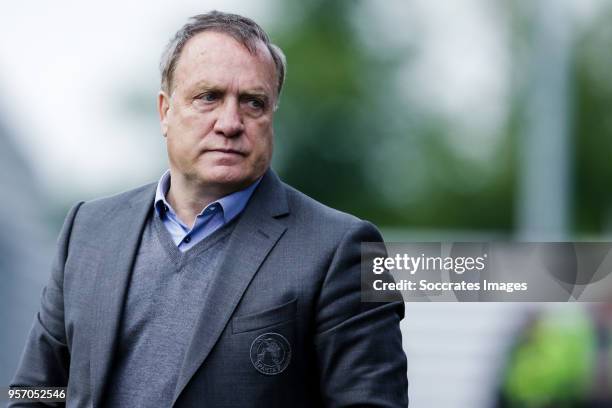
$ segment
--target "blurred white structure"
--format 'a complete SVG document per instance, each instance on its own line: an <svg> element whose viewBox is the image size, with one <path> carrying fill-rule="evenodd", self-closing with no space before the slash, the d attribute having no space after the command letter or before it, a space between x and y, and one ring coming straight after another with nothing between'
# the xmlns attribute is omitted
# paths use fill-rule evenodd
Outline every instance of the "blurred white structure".
<svg viewBox="0 0 612 408"><path fill-rule="evenodd" d="M525 110L526 128L519 147L519 193L516 200L518 207L518 237L522 240L555 240L562 241L568 239L571 222L570 216L571 206L570 177L571 171L570 138L571 112L569 91L573 18L571 0L541 0L533 3L534 19L532 26L534 30L533 46L530 59L527 100Z"/></svg>

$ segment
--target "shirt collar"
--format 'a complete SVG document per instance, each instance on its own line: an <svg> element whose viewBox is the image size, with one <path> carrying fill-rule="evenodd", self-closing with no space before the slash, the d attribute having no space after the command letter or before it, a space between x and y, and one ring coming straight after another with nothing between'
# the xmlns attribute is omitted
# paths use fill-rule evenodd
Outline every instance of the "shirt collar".
<svg viewBox="0 0 612 408"><path fill-rule="evenodd" d="M220 206L224 219L225 223L229 222L243 211L254 190L261 181L261 177L245 189L232 193L212 202L201 211L198 216L202 215L206 209L216 204ZM166 211L175 212L167 200L166 195L169 190L171 177L170 170L166 170L158 182L156 192L154 204L155 210L161 218Z"/></svg>

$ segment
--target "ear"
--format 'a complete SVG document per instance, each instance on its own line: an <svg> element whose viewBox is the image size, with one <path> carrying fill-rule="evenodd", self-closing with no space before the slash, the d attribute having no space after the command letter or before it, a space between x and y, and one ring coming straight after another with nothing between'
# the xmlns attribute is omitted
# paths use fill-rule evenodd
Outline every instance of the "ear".
<svg viewBox="0 0 612 408"><path fill-rule="evenodd" d="M161 129L163 136L166 137L168 130L168 112L170 108L170 97L163 91L159 91L157 99L157 108L159 116Z"/></svg>

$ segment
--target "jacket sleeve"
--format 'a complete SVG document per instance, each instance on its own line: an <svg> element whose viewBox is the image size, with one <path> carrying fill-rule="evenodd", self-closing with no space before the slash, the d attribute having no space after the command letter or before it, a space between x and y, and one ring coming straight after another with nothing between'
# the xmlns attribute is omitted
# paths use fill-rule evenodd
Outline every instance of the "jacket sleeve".
<svg viewBox="0 0 612 408"><path fill-rule="evenodd" d="M399 324L404 315L404 305L402 301L383 303L361 302L361 242L382 242L380 234L372 224L358 220L344 235L337 248L323 284L317 306L315 345L319 367L321 392L326 407L408 407L407 361L402 346L402 337Z"/></svg>
<svg viewBox="0 0 612 408"><path fill-rule="evenodd" d="M11 387L41 386L56 387L67 387L70 362L70 352L67 342L64 321L64 298L63 293L64 267L68 254L70 237L73 225L78 209L82 203L79 203L72 208L66 218L58 239L56 254L52 266L50 278L42 293L40 308L35 318L29 334L15 375L11 383ZM16 401L8 407L59 406L65 404L23 403Z"/></svg>

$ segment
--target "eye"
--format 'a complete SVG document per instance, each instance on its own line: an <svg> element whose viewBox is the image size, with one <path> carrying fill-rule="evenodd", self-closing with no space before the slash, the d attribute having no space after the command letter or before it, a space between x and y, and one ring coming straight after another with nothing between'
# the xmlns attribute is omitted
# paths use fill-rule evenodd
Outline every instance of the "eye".
<svg viewBox="0 0 612 408"><path fill-rule="evenodd" d="M263 110L265 107L265 102L262 100L258 98L248 98L246 101L249 107L256 110Z"/></svg>
<svg viewBox="0 0 612 408"><path fill-rule="evenodd" d="M220 96L217 92L204 92L196 97L196 99L207 103L214 102L218 100Z"/></svg>

